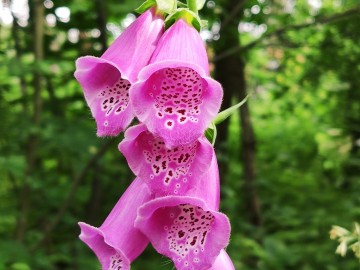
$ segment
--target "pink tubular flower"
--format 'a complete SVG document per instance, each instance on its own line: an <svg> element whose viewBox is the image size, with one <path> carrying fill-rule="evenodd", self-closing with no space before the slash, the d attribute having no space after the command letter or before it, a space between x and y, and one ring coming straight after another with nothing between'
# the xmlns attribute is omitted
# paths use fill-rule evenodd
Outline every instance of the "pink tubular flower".
<svg viewBox="0 0 360 270"><path fill-rule="evenodd" d="M145 125L141 124L127 129L124 140L119 144L119 148L127 160L130 167L135 174L137 176L147 183L150 189L156 196L163 195L184 195L209 168L214 154L213 148L209 141L202 135L198 140L186 145L181 145L170 149L166 148L162 139L153 135L147 130Z"/></svg>
<svg viewBox="0 0 360 270"><path fill-rule="evenodd" d="M137 177L125 192L104 222L99 228L94 227L82 222L79 223L81 230L80 239L92 249L98 258L102 266L102 270L129 270L131 262L142 253L149 241L139 230L134 227L134 223L137 213L137 208L151 199L151 194L146 184Z"/></svg>
<svg viewBox="0 0 360 270"><path fill-rule="evenodd" d="M146 203L138 209L138 216L135 222L135 227L138 228L147 236L154 247L158 252L172 259L175 265L178 270L203 270L208 269L213 265L221 250L228 244L230 233L230 226L228 218L223 214L217 211L219 206L219 183L217 163L214 157L210 169L194 184L192 189L188 191L186 196L168 196L156 198Z"/></svg>
<svg viewBox="0 0 360 270"><path fill-rule="evenodd" d="M230 258L226 252L225 250L221 250L220 254L218 256L215 261L213 265L209 270L235 270L235 268Z"/></svg>
<svg viewBox="0 0 360 270"><path fill-rule="evenodd" d="M128 91L130 87L136 80L139 72L148 62L152 54L163 31L164 23L162 19L155 15L154 9L145 12L121 34L104 54L100 58L91 56L80 57L76 62L76 70L74 75L79 82L83 89L85 98L94 118L97 124L97 136L113 136L117 135L126 128L134 117L133 109L129 101L129 95Z"/></svg>
<svg viewBox="0 0 360 270"><path fill-rule="evenodd" d="M198 32L181 19L180 19L163 34L149 64L139 74L139 81L130 88L130 100L133 106L136 117L147 126L148 130L157 136L162 137L167 147L171 147L191 143L201 136L219 110L222 99L222 89L220 84L209 77L209 69L208 60L204 44Z"/></svg>

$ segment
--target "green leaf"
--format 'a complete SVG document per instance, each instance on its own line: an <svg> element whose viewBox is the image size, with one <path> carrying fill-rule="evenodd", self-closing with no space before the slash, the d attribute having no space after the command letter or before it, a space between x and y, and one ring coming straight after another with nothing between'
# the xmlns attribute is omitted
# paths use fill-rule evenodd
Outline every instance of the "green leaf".
<svg viewBox="0 0 360 270"><path fill-rule="evenodd" d="M9 155L11 156L4 157L0 157L0 167L5 169L3 170L9 172L10 172L16 176L20 176L24 173L26 165L26 161L24 157L20 155Z"/></svg>
<svg viewBox="0 0 360 270"><path fill-rule="evenodd" d="M152 6L156 5L156 1L154 0L146 0L145 2L141 4L138 8L135 9L135 12L142 14L143 13L147 10L151 8Z"/></svg>
<svg viewBox="0 0 360 270"><path fill-rule="evenodd" d="M21 262L17 262L11 265L11 270L30 270L31 268L25 263Z"/></svg>
<svg viewBox="0 0 360 270"><path fill-rule="evenodd" d="M235 105L226 109L218 114L213 121L214 124L216 125L221 123L234 113L237 110L247 101L248 97L247 95L242 101Z"/></svg>
<svg viewBox="0 0 360 270"><path fill-rule="evenodd" d="M216 140L217 135L217 131L216 127L214 123L213 124L212 122L208 128L207 130L206 128L205 134L206 138L210 141L212 145L214 145Z"/></svg>
<svg viewBox="0 0 360 270"><path fill-rule="evenodd" d="M201 27L202 28L206 28L208 25L208 20L202 20L200 21Z"/></svg>
<svg viewBox="0 0 360 270"><path fill-rule="evenodd" d="M206 1L207 0L196 0L196 5L198 10L201 10L203 7Z"/></svg>

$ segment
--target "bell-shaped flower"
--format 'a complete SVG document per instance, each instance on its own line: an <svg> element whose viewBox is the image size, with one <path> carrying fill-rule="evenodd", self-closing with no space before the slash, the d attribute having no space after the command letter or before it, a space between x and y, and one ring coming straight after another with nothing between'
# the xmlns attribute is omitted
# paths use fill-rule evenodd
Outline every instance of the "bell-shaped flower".
<svg viewBox="0 0 360 270"><path fill-rule="evenodd" d="M130 25L113 43L100 58L91 56L80 57L76 62L76 70L74 75L82 87L86 101L97 124L97 136L116 136L128 126L134 117L133 110L129 100L129 87L136 81L140 69L147 65L160 37L163 32L164 24L163 19L156 15L154 8L145 12Z"/></svg>
<svg viewBox="0 0 360 270"><path fill-rule="evenodd" d="M127 160L130 167L136 176L140 178L147 183L152 193L156 195L185 195L189 189L191 189L195 182L209 169L212 159L215 154L212 146L208 140L203 136L191 143L174 147L170 149L166 148L165 144L162 138L156 136L149 132L144 124L131 127L126 130L124 140L119 144L119 148Z"/></svg>
<svg viewBox="0 0 360 270"><path fill-rule="evenodd" d="M235 270L235 268L230 258L226 252L225 250L221 250L220 254L217 257L213 265L209 270Z"/></svg>
<svg viewBox="0 0 360 270"><path fill-rule="evenodd" d="M156 136L162 137L167 147L171 147L191 143L201 136L220 108L223 92L220 84L209 77L209 65L205 46L198 32L184 21L180 19L166 31L161 38L148 66L142 69L138 76L139 81L130 88L130 100L133 106L135 114L139 120L147 126L148 130Z"/></svg>
<svg viewBox="0 0 360 270"><path fill-rule="evenodd" d="M193 184L193 188L188 191L186 196L171 195L171 196L158 197L146 203L138 209L138 216L135 222L135 227L139 228L149 239L155 249L161 254L171 258L178 270L189 269L203 270L208 269L213 265L221 250L228 245L230 233L230 224L228 218L223 214L218 212L219 202L219 179L216 158L214 157L209 170Z"/></svg>
<svg viewBox="0 0 360 270"><path fill-rule="evenodd" d="M98 258L102 266L102 270L129 270L131 262L140 255L150 241L133 225L136 218L138 208L143 204L150 200L152 196L146 184L141 179L136 178L121 197L118 202L104 222L99 228L94 227L82 222L79 223L81 230L80 239L92 249Z"/></svg>

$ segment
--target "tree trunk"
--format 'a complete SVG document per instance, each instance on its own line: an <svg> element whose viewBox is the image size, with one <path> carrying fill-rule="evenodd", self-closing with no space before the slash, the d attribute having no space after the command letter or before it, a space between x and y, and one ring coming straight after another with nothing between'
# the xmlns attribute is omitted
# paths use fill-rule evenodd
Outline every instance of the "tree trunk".
<svg viewBox="0 0 360 270"><path fill-rule="evenodd" d="M94 175L92 179L91 188L91 193L90 198L86 207L87 223L92 224L97 223L98 214L100 210L102 203L103 195L103 191L102 184L100 176L100 169L98 165L94 169ZM99 38L102 45L102 53L104 53L108 47L107 44L106 20L105 1L101 0L96 0L97 23L100 30L100 36Z"/></svg>
<svg viewBox="0 0 360 270"><path fill-rule="evenodd" d="M360 81L354 80L356 75L352 78L346 78L350 85L350 89L347 93L346 101L345 118L345 129L350 138L351 142L351 148L349 152L349 156L346 163L344 164L343 169L345 175L345 179L340 186L345 190L351 190L354 186L360 174L360 163L359 165L360 155L359 141L360 139L360 117L359 106L360 95L356 89L359 89L360 85ZM351 74L351 72L348 73Z"/></svg>
<svg viewBox="0 0 360 270"><path fill-rule="evenodd" d="M14 41L15 55L16 59L20 65L21 62L22 50L21 50L19 33L20 29L15 16L12 12L12 15L14 19L12 30L12 36ZM23 74L19 75L20 84L20 88L22 96L22 100L23 110L25 114L28 114L27 93L27 88L25 78ZM21 69L23 68L21 65Z"/></svg>
<svg viewBox="0 0 360 270"><path fill-rule="evenodd" d="M37 160L37 147L39 138L37 133L31 133L28 139L26 157L27 165L22 189L20 193L20 213L17 225L17 230L16 237L19 242L23 242L26 231L30 206L30 198L31 192L30 179L33 175ZM29 3L33 9L34 49L35 67L38 67L38 65L43 59L44 20L44 6L42 0L35 0L29 2ZM34 89L33 108L32 127L39 127L41 118L42 100L41 98L42 82L40 71L36 69L34 73L33 84Z"/></svg>
<svg viewBox="0 0 360 270"><path fill-rule="evenodd" d="M261 226L261 218L259 198L257 194L256 186L255 159L255 137L249 111L248 103L246 103L240 108L241 130L241 140L242 162L245 184L245 204L249 220L254 226ZM236 97L239 101L245 98L247 94L246 88L245 71L245 63L240 54L229 57L224 57L215 62L215 77L222 85L224 89L224 94L223 109L228 108L231 104L232 97ZM223 24L220 33L220 39L215 46L215 53L218 55L229 48L235 47L240 45L238 26L240 18L242 17L244 1L233 0L229 0L224 6L223 14L231 14L222 20ZM225 145L228 138L228 121L218 127L218 143ZM226 171L227 169L224 164L220 164L220 170ZM233 12L237 10L239 16Z"/></svg>
<svg viewBox="0 0 360 270"><path fill-rule="evenodd" d="M107 48L107 43L106 24L106 19L105 0L97 0L95 1L96 5L97 19L98 26L100 30L100 42L102 46L102 52L106 52L105 51Z"/></svg>
<svg viewBox="0 0 360 270"><path fill-rule="evenodd" d="M103 195L103 190L101 180L101 172L100 168L97 163L94 168L93 173L94 173L91 185L91 193L90 198L86 206L86 222L90 224L96 224L98 220L99 214L101 210Z"/></svg>

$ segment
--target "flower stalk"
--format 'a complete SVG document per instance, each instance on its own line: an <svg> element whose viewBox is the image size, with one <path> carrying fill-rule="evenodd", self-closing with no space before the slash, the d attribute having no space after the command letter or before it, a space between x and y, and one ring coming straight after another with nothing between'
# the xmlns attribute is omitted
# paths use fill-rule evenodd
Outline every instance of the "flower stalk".
<svg viewBox="0 0 360 270"><path fill-rule="evenodd" d="M198 15L198 11L197 2L196 0L187 0L187 5L189 9L197 15Z"/></svg>

